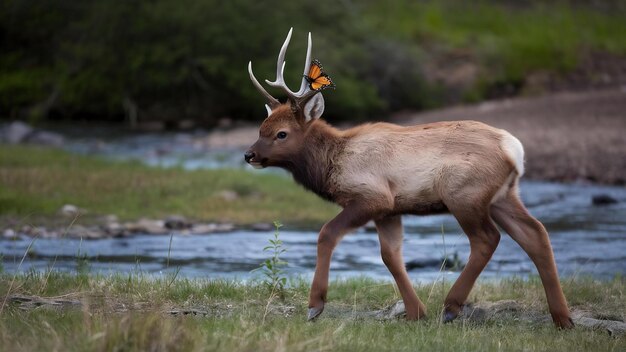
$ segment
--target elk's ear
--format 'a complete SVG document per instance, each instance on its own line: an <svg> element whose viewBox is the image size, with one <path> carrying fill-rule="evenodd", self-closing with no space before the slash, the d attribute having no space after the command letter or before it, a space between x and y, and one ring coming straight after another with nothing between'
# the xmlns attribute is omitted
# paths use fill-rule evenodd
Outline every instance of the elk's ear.
<svg viewBox="0 0 626 352"><path fill-rule="evenodd" d="M307 122L314 119L318 119L323 114L324 110L324 106L325 106L323 97L321 93L318 93L313 96L305 105L303 109L303 113L306 121Z"/></svg>

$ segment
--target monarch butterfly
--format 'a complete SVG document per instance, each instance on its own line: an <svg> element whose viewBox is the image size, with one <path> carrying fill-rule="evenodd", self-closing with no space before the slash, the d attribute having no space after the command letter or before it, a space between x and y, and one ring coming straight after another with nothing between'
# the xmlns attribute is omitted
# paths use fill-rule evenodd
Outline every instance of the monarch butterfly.
<svg viewBox="0 0 626 352"><path fill-rule="evenodd" d="M304 76L306 80L309 83L309 87L313 90L319 91L328 88L335 88L335 84L333 83L331 79L323 70L321 63L316 59L311 62L311 66L308 75Z"/></svg>

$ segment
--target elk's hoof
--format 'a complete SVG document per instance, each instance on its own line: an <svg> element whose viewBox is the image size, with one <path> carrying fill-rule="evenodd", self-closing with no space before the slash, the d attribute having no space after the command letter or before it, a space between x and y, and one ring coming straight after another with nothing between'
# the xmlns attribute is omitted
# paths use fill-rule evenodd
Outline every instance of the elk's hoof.
<svg viewBox="0 0 626 352"><path fill-rule="evenodd" d="M308 313L307 321L313 321L320 316L323 311L324 308L322 307L320 308L316 307L311 307L313 308L309 308Z"/></svg>
<svg viewBox="0 0 626 352"><path fill-rule="evenodd" d="M458 315L459 314L452 311L446 310L445 311L443 315L443 323L449 323L456 319Z"/></svg>
<svg viewBox="0 0 626 352"><path fill-rule="evenodd" d="M555 319L554 322L555 324L558 329L571 329L575 327L575 325L573 321L570 317L562 317L564 318Z"/></svg>

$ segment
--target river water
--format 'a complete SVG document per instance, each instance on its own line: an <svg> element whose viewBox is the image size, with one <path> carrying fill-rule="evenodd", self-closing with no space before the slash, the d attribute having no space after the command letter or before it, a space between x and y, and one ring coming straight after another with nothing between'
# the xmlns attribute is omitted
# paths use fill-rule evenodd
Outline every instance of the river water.
<svg viewBox="0 0 626 352"><path fill-rule="evenodd" d="M0 247L4 270L8 272L50 269L73 272L84 262L76 258L85 257L90 272L139 272L159 276L175 272L186 277L250 279L261 275L253 270L271 254L263 251L274 232L237 231L202 235L183 235L175 232L170 236L141 235L125 238L111 238L95 240L21 238L14 240L0 239ZM626 187L536 182L522 182L521 194L531 213L541 220L549 231L559 271L562 276L591 276L603 279L609 279L626 271ZM405 261L415 264L408 274L416 282L431 282L440 278L454 278L460 273L456 270L441 270L441 258L457 256L464 263L469 255L469 242L452 216L444 215L423 217L405 216L403 220L405 229L404 250ZM170 166L177 165L187 168L241 167L241 151L233 150L208 153L193 146L193 137L171 137L170 145L182 145L170 153L157 152L164 144L160 137L143 136L125 140L95 149L84 141L77 140L68 144L68 149L82 153L94 153L114 158L135 158L152 165ZM364 229L345 237L336 249L331 266L331 278L342 278L362 275L380 279L392 279L379 256L379 247L376 232ZM287 262L286 271L289 275L311 276L315 266L317 231L294 231L286 227L281 229L280 236L287 251L281 257ZM522 249L504 232L499 246L481 277L498 278L513 276L525 277L536 274L536 269ZM616 199L619 203L601 206L592 205L592 196L604 194Z"/></svg>

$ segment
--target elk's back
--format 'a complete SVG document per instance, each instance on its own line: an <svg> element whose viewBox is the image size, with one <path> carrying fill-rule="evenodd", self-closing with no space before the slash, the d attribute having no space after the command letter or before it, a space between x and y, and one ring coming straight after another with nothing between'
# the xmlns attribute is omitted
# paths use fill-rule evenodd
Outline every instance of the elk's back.
<svg viewBox="0 0 626 352"><path fill-rule="evenodd" d="M507 132L475 121L452 121L405 127L384 123L379 123L361 126L346 132L347 142L344 149L336 161L338 171L334 177L339 189L340 198L352 199L356 198L370 199L377 198L390 203L397 212L413 212L417 209L433 210L440 208L447 194L474 188L483 189L494 196L515 170L519 176L523 171L523 150L518 140Z"/></svg>

